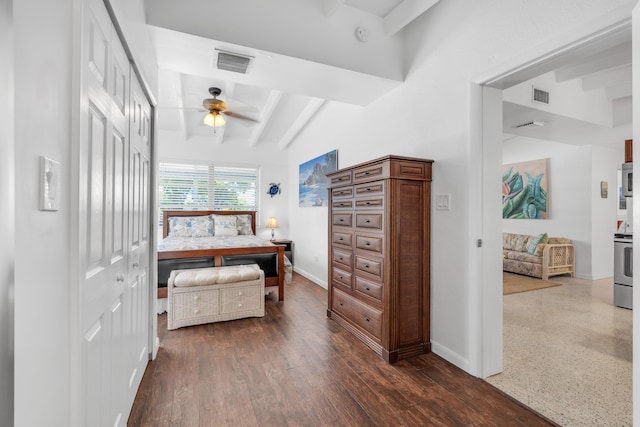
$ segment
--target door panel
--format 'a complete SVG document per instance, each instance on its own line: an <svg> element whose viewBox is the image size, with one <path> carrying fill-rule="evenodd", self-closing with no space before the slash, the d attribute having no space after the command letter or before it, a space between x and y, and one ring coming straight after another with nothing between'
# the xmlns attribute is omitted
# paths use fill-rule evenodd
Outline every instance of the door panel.
<svg viewBox="0 0 640 427"><path fill-rule="evenodd" d="M126 54L101 0L85 0L87 5L83 21L81 117L79 160L79 222L80 264L79 303L80 325L79 333L81 366L78 401L80 424L90 426L124 426L148 360L149 280L148 218L149 146L141 135L149 135L142 118L151 109L133 73ZM136 81L134 104L131 82Z"/></svg>

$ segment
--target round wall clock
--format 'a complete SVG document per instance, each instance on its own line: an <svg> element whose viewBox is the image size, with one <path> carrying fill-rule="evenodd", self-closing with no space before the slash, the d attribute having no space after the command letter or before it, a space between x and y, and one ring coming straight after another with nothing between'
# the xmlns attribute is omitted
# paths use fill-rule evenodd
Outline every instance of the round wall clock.
<svg viewBox="0 0 640 427"><path fill-rule="evenodd" d="M267 194L268 194L272 197L276 195L280 194L281 190L280 189L280 183L271 183L270 182L269 187Z"/></svg>

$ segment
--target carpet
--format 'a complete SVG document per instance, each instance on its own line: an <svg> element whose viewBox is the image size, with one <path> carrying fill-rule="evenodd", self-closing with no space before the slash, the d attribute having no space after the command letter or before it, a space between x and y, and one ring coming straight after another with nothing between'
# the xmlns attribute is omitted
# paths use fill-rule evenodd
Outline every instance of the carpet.
<svg viewBox="0 0 640 427"><path fill-rule="evenodd" d="M551 282L536 278L522 275L505 272L503 272L503 295L507 295L517 293L553 287L562 285L561 283Z"/></svg>

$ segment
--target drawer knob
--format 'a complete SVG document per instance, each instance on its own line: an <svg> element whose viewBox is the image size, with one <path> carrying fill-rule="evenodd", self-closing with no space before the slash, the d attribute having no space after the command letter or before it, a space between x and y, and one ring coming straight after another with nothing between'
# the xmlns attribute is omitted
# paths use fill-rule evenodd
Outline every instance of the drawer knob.
<svg viewBox="0 0 640 427"><path fill-rule="evenodd" d="M337 258L341 261L343 260L343 257L341 257Z"/></svg>
<svg viewBox="0 0 640 427"><path fill-rule="evenodd" d="M367 201L365 204L368 206L372 204L371 203Z"/></svg>
<svg viewBox="0 0 640 427"><path fill-rule="evenodd" d="M370 243L369 242L365 242L365 246L370 246Z"/></svg>
<svg viewBox="0 0 640 427"><path fill-rule="evenodd" d="M343 238L341 237L338 239L341 241L343 241Z"/></svg>
<svg viewBox="0 0 640 427"><path fill-rule="evenodd" d="M339 221L342 222L345 220L342 218L340 218Z"/></svg>
<svg viewBox="0 0 640 427"><path fill-rule="evenodd" d="M362 265L365 267L363 268L369 268L369 265L367 264Z"/></svg>
<svg viewBox="0 0 640 427"><path fill-rule="evenodd" d="M364 317L364 320L368 322L371 320L367 317Z"/></svg>
<svg viewBox="0 0 640 427"><path fill-rule="evenodd" d="M343 303L341 302L339 302L339 306L343 306Z"/></svg>
<svg viewBox="0 0 640 427"><path fill-rule="evenodd" d="M369 287L365 287L366 292L367 291L370 291L370 288Z"/></svg>
<svg viewBox="0 0 640 427"><path fill-rule="evenodd" d="M339 279L342 280L343 280L343 276L339 276Z"/></svg>
<svg viewBox="0 0 640 427"><path fill-rule="evenodd" d="M368 223L372 222L369 220L364 221L367 223Z"/></svg>
<svg viewBox="0 0 640 427"><path fill-rule="evenodd" d="M369 188L366 188L366 191L371 191L371 188L367 187Z"/></svg>
<svg viewBox="0 0 640 427"><path fill-rule="evenodd" d="M367 176L371 173L367 171L367 172L364 173L365 176Z"/></svg>

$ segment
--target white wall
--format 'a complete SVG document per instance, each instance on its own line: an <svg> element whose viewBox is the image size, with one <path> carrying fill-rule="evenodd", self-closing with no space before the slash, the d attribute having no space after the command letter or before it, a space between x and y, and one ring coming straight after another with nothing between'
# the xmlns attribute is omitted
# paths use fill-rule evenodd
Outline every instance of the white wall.
<svg viewBox="0 0 640 427"><path fill-rule="evenodd" d="M502 231L534 235L545 232L551 237L566 237L573 241L576 252L576 276L589 279L613 276L613 236L616 226L616 206L615 193L617 168L623 161L624 150L615 150L590 146L577 146L523 137L515 137L504 142L503 147L503 164L548 158L549 200L548 208L549 218L544 220L504 219ZM600 197L600 181L608 181L613 194L605 200Z"/></svg>
<svg viewBox="0 0 640 427"><path fill-rule="evenodd" d="M271 230L264 228L269 217L275 216L280 227L274 232L277 238L288 238L290 222L287 201L293 191L297 195L297 187L289 181L287 173L287 155L273 144L258 145L249 149L246 144L238 145L233 143L219 144L212 139L201 137L194 137L186 141L180 132L160 131L158 135L158 155L159 161L174 160L188 160L202 162L217 162L225 164L256 166L260 166L259 213L256 232L257 236L267 239L271 238ZM281 194L273 197L267 195L268 185L273 182L281 184Z"/></svg>
<svg viewBox="0 0 640 427"><path fill-rule="evenodd" d="M432 340L434 351L466 370L477 373L474 367L481 358L472 338L478 318L468 315L476 303L468 298L478 279L468 266L478 231L470 228L471 218L480 214L482 206L470 205L468 163L482 160L469 158L470 146L479 142L470 140L470 81L474 77L487 72L501 62L521 56L529 47L554 38L577 26L595 26L603 13L636 2L629 0L594 0L560 3L550 0L532 2L448 0L437 4L405 30L407 76L403 85L363 109L333 102L326 105L312 124L303 130L289 150L289 180L296 178L299 163L337 147L339 168L387 154L407 155L434 159L432 194L451 193L451 211L432 211L432 311ZM289 201L291 220L291 236L296 242L296 268L326 279L327 209L297 208L297 197Z"/></svg>
<svg viewBox="0 0 640 427"><path fill-rule="evenodd" d="M13 2L15 53L13 86L15 90L15 169L16 173L15 204L16 217L15 264L15 427L73 425L71 382L75 369L71 363L72 343L79 338L70 336L74 298L71 291L76 272L71 270L70 250L76 243L71 240L75 226L72 193L77 188L71 184L73 132L72 133L74 92L79 70L74 69L74 60L79 53L80 41L73 38L79 31L80 2L75 0L22 0ZM39 158L42 154L61 163L60 210L53 212L39 212ZM157 80L157 70L151 68L146 71L152 81ZM126 27L137 19L128 15L121 24ZM146 55L143 62L151 62ZM141 55L152 53L142 50ZM140 6L143 0L135 0Z"/></svg>
<svg viewBox="0 0 640 427"><path fill-rule="evenodd" d="M14 252L15 237L14 224L15 219L14 150L14 123L13 68L14 67L12 1L8 0L1 0L0 5L0 64L0 91L3 95L0 99L0 184L0 198L3 202L0 211L0 278L0 415L0 426L9 427L13 425L14 413L13 407L14 377Z"/></svg>

